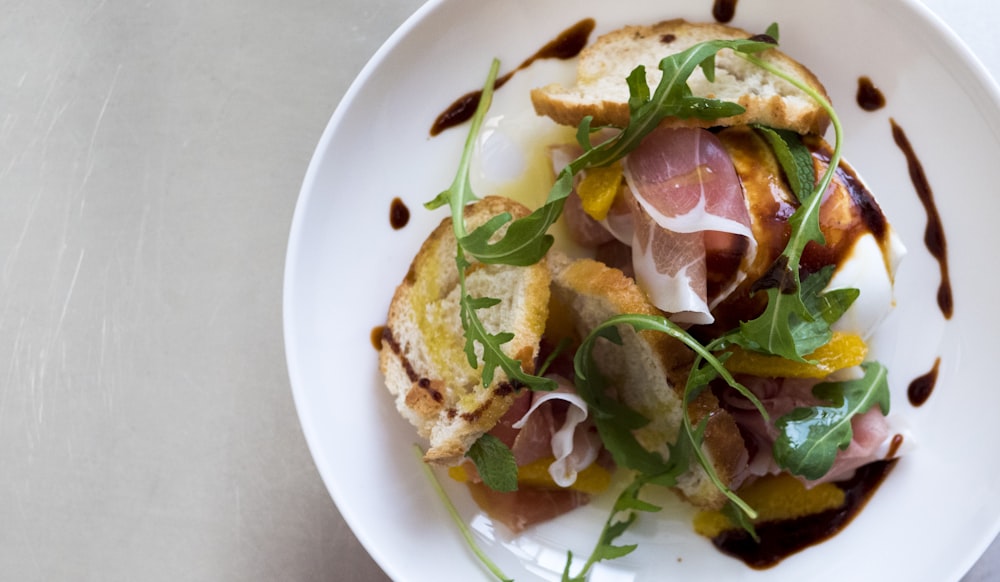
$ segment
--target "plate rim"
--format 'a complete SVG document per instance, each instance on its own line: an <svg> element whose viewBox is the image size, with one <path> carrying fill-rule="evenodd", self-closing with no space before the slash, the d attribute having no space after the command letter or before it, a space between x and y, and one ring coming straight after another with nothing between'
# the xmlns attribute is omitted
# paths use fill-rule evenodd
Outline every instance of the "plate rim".
<svg viewBox="0 0 1000 582"><path fill-rule="evenodd" d="M301 370L296 360L297 340L291 315L295 310L293 303L295 281L302 242L301 233L309 201L315 194L316 176L331 145L332 138L355 98L381 64L412 31L434 12L455 0L428 0L403 21L370 57L344 93L324 129L311 156L296 201L285 256L282 294L282 321L287 370L298 419L313 461L330 496L353 534L380 568L395 580L399 575L389 556L385 556L375 541L369 538L367 529L361 526L361 518L343 501L335 471L319 453L320 447L317 431L304 412L307 406L302 386ZM894 0L896 4L905 8L936 29L949 50L954 52L961 62L970 68L968 72L996 108L1000 111L1000 86L981 60L939 16L919 0ZM961 572L967 572L979 559L1000 532L1000 514L994 520L992 538L980 540L976 551L966 553L969 557Z"/></svg>

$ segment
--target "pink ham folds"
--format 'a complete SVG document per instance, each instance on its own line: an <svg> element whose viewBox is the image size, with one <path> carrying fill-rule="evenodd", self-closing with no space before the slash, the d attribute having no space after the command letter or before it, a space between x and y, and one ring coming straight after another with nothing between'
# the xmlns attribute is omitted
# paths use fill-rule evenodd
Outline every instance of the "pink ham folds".
<svg viewBox="0 0 1000 582"><path fill-rule="evenodd" d="M555 376L560 388L554 391L545 393L532 393L531 406L521 419L511 426L521 431L515 439L512 451L519 467L550 455L555 458L548 470L554 482L561 487L568 487L575 482L578 473L596 461L602 446L600 439L590 423L586 422L589 411L584 400L574 392L572 385L561 377Z"/></svg>
<svg viewBox="0 0 1000 582"><path fill-rule="evenodd" d="M588 418L588 407L569 381L558 375L550 375L558 384L558 388L551 392L538 392L524 391L490 432L512 450L517 466L522 467L542 459L551 458L549 473L555 483L561 487L568 487L574 483L578 473L596 461L603 447L595 428ZM474 474L474 466L467 462L467 469Z"/></svg>
<svg viewBox="0 0 1000 582"><path fill-rule="evenodd" d="M464 468L469 480L467 484L478 505L490 516L516 534L531 525L551 519L589 502L589 494L568 487L577 481L578 472L599 461L603 447L595 428L588 418L588 410L585 402L577 395L569 382L558 376L551 376L560 384L557 390L546 393L524 391L490 433L505 443L511 450L519 468L544 459L553 459L548 466L549 475L560 488L536 487L521 487L511 492L498 492L482 484L471 461L466 461Z"/></svg>
<svg viewBox="0 0 1000 582"><path fill-rule="evenodd" d="M714 320L710 310L729 295L745 278L746 267L754 261L757 245L751 230L751 220L741 183L728 153L715 135L702 128L659 128L646 137L640 145L624 159L623 168L626 187L621 189L606 219L598 223L584 213L575 194L567 203L566 217L571 235L583 246L596 247L606 243L609 237L597 227L602 225L615 239L631 247L632 267L636 281L653 303L678 323L707 324ZM553 165L558 172L573 152L554 148L552 152ZM723 257L728 267L720 271L708 264L712 257Z"/></svg>
<svg viewBox="0 0 1000 582"><path fill-rule="evenodd" d="M731 235L746 240L743 262L752 261L756 247L740 180L729 155L717 138L707 130L691 128L662 128L652 132L624 161L624 174L631 194L636 202L633 206L634 232L631 242L636 281L657 307L670 314L675 321L696 324L705 324L714 321L709 309L742 281L738 276L732 278L717 297L709 298L708 285L707 253L717 247L730 247Z"/></svg>

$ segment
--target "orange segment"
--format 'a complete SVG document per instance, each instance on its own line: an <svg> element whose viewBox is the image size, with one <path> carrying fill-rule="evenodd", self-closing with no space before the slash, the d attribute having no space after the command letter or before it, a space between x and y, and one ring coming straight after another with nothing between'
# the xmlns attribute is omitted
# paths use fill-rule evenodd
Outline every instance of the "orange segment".
<svg viewBox="0 0 1000 582"><path fill-rule="evenodd" d="M609 487L611 479L611 472L596 464L592 464L577 474L577 480L567 488L591 494L598 494ZM518 468L518 481L526 486L540 488L560 488L553 480L548 471L549 465L556 459L550 457L540 459L527 465Z"/></svg>
<svg viewBox="0 0 1000 582"><path fill-rule="evenodd" d="M621 183L623 174L622 166L619 162L615 163L606 167L599 167L588 169L577 187L577 192L580 197L584 211L593 218L599 221L605 219L614 201Z"/></svg>
<svg viewBox="0 0 1000 582"><path fill-rule="evenodd" d="M867 346L859 335L838 332L834 332L832 340L804 358L815 363L796 362L777 356L767 355L736 348L732 350L732 356L726 360L725 367L732 373L743 373L763 377L782 378L823 378L838 370L861 364L867 354Z"/></svg>
<svg viewBox="0 0 1000 582"><path fill-rule="evenodd" d="M817 513L842 506L845 499L844 491L832 483L824 483L808 489L796 478L786 473L773 476L765 476L740 489L737 494L759 513L755 523L793 519ZM705 537L715 537L724 531L739 527L718 511L701 511L694 517L694 530Z"/></svg>
<svg viewBox="0 0 1000 582"><path fill-rule="evenodd" d="M548 457L518 468L518 484L528 487L546 489L562 489L553 480L548 471L548 466L556 459ZM578 474L576 481L567 488L590 494L596 494L604 491L609 487L611 480L611 472L596 464L592 464ZM451 478L459 482L467 482L469 477L463 464L449 468L448 473Z"/></svg>

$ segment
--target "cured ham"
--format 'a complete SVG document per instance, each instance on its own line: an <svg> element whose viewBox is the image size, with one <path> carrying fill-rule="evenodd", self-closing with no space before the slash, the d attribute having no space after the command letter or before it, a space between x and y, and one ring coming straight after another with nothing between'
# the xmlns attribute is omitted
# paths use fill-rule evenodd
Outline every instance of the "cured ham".
<svg viewBox="0 0 1000 582"><path fill-rule="evenodd" d="M782 470L772 456L772 447L779 434L772 422L796 408L815 406L822 403L812 393L812 388L817 384L816 380L783 378L779 379L748 377L740 379L759 399L772 420L769 424L746 398L727 390L720 398L723 407L732 414L746 441L750 456L747 468L740 481L771 474L779 474ZM832 467L822 478L811 481L803 479L804 483L811 487L821 483L838 481L852 476L856 469L871 462L884 459L893 452L892 441L897 434L879 408L876 406L864 413L856 416L851 421L853 437L847 448L839 451Z"/></svg>
<svg viewBox="0 0 1000 582"><path fill-rule="evenodd" d="M547 470L554 487L519 487L517 491L505 492L494 491L482 483L471 461L467 461L463 468L470 491L477 504L490 516L516 533L531 525L554 518L588 502L591 495L570 487L576 482L578 473L598 461L603 446L596 430L588 419L588 409L583 399L576 394L572 384L560 376L552 376L560 386L556 391L542 393L525 391L489 433L502 441L511 449L518 467L523 467L552 458Z"/></svg>
<svg viewBox="0 0 1000 582"><path fill-rule="evenodd" d="M654 305L673 315L672 319L686 323L705 324L714 321L709 309L720 297L709 298L707 254L717 249L728 250L733 244L743 248L743 261L752 261L756 246L750 224L750 218L739 177L726 150L715 136L706 130L691 128L662 128L652 132L624 161L624 174L631 194L636 202L634 206L635 232L632 244L637 283L646 291ZM742 280L735 275L719 296L724 296ZM733 236L746 244L734 243Z"/></svg>
<svg viewBox="0 0 1000 582"><path fill-rule="evenodd" d="M581 245L595 247L609 243L608 233L632 249L632 268L636 281L657 307L670 314L678 322L703 324L712 322L711 308L725 297L743 280L745 270L737 268L753 262L756 246L742 186L727 152L718 139L708 130L690 128L663 128L653 131L623 162L624 185L605 219L598 221L583 212L579 198L574 193L566 203L566 217L571 235ZM552 152L553 165L557 171L571 159L571 151L566 147Z"/></svg>
<svg viewBox="0 0 1000 582"><path fill-rule="evenodd" d="M578 473L596 461L602 446L600 439L591 424L587 423L588 409L584 400L573 392L572 384L560 377L555 377L560 387L555 392L535 393L531 406L521 419L511 426L521 431L515 439L512 450L519 467L550 455L555 459L549 466L548 471L554 482L561 487L568 487L575 482Z"/></svg>
<svg viewBox="0 0 1000 582"><path fill-rule="evenodd" d="M481 483L467 483L474 502L492 518L505 526L514 534L518 534L529 526L555 518L589 502L591 498L589 494L570 489L545 489L523 488L513 492L498 492Z"/></svg>

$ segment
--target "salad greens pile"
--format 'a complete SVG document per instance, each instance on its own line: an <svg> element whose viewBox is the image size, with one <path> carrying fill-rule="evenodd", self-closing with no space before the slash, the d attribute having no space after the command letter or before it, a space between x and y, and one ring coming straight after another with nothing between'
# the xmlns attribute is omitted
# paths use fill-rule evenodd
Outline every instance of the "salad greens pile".
<svg viewBox="0 0 1000 582"><path fill-rule="evenodd" d="M633 314L617 315L595 328L574 354L575 386L585 400L604 445L619 466L634 472L633 482L620 494L591 555L577 573L571 576L572 555L568 555L563 580L584 580L594 563L627 555L635 546L614 544L642 512L656 511L660 508L639 498L646 485L675 486L677 478L697 463L729 500L727 515L754 535L752 522L757 513L718 477L701 447L707 419L695 425L688 413L689 404L717 378L744 396L770 421L760 401L725 369L724 362L732 346L800 362L832 338L831 327L859 296L856 288L823 292L832 276L832 266L801 279L799 263L808 242L824 243L819 217L822 194L830 185L841 156L842 126L827 99L799 80L775 68L756 55L777 45L778 27L773 23L764 35L745 40L705 41L659 61L662 79L652 93L648 87L644 67L638 66L628 77L630 120L613 138L594 146L590 137L597 129L588 117L579 126L576 139L584 152L559 173L544 204L528 216L515 220L507 212L469 232L464 224L463 209L477 198L470 185L469 175L474 143L491 102L499 63L493 61L452 186L424 205L430 210L449 204L457 240L461 319L466 336L465 350L471 367L478 368L477 343L482 349L482 382L489 387L498 367L512 382L536 390L553 390L554 381L525 372L518 361L506 355L501 347L514 337L509 333L489 334L476 313L500 302L496 299L469 295L464 276L472 261L520 266L533 264L543 258L555 240L547 231L560 215L577 173L617 162L634 149L665 117L715 119L740 114L745 110L735 103L694 96L686 81L698 67L709 81L714 80L716 54L724 48L804 90L826 110L832 120L837 142L824 174L816 181L811 154L794 133L763 127L757 128L771 146L800 204L789 220L792 233L781 255L751 290L768 294L765 312L705 345L664 317ZM609 395L591 352L599 340L620 343L619 326L662 332L686 344L696 355L683 392L683 422L677 441L669 445L668 459L641 446L632 432L650 421ZM877 405L887 414L889 393L885 367L873 361L863 365L864 378L843 382L817 384L813 394L828 405L797 409L774 421L781 434L774 448L774 458L783 469L812 480L828 472L838 451L851 441L851 418ZM497 439L486 435L468 453L485 484L503 492L517 488L517 468L510 450ZM479 550L475 551L496 576L505 577Z"/></svg>

